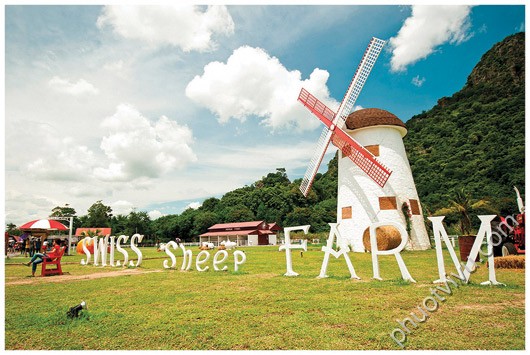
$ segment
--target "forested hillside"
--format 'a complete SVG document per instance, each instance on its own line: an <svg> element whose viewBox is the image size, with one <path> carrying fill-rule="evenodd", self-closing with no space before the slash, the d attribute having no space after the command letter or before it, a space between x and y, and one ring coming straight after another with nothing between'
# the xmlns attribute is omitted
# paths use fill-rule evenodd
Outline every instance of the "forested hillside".
<svg viewBox="0 0 530 355"><path fill-rule="evenodd" d="M446 206L458 190L464 189L475 199L489 199L502 214L515 213L516 207L514 185L524 194L525 160L525 33L519 33L508 37L485 53L470 75L464 87L452 96L441 98L431 110L415 116L406 122L408 134L405 138L405 144L419 194L425 208L431 212Z"/></svg>

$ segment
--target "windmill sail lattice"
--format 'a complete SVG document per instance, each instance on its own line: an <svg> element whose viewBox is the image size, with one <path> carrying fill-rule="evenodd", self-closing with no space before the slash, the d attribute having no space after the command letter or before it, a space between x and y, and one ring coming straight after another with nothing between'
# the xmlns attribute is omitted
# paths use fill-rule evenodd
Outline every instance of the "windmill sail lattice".
<svg viewBox="0 0 530 355"><path fill-rule="evenodd" d="M365 149L342 130L344 124L347 117L351 112L358 97L385 43L385 41L373 37L367 48L336 114L325 105L304 89L302 89L298 99L326 125L320 137L314 154L309 164L308 168L300 186L301 191L306 197L310 189L328 146L331 140L337 146L356 164L369 176L378 184L383 187L391 174L391 171L379 162L370 152Z"/></svg>

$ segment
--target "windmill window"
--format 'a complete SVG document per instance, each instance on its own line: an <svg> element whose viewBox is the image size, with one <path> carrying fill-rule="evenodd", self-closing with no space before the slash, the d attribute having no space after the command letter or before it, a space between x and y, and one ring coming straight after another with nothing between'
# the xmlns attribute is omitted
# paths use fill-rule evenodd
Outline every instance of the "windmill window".
<svg viewBox="0 0 530 355"><path fill-rule="evenodd" d="M421 210L419 205L419 201L414 199L410 199L409 201L411 209L412 216L413 215L421 215Z"/></svg>
<svg viewBox="0 0 530 355"><path fill-rule="evenodd" d="M379 145L367 145L369 146L367 146L363 147L375 156L378 157L380 154L379 149Z"/></svg>
<svg viewBox="0 0 530 355"><path fill-rule="evenodd" d="M397 210L397 201L395 196L389 196L387 197L379 197L379 204L380 210Z"/></svg>
<svg viewBox="0 0 530 355"><path fill-rule="evenodd" d="M342 219L351 219L352 217L352 208L351 206L347 206L342 208Z"/></svg>

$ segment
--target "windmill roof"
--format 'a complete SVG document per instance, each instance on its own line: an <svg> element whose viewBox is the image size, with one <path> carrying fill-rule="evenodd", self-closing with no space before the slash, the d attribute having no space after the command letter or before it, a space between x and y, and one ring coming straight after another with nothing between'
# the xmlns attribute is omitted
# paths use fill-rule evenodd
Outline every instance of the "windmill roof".
<svg viewBox="0 0 530 355"><path fill-rule="evenodd" d="M346 127L351 130L375 126L384 125L388 125L400 127L406 130L405 124L396 116L388 111L376 108L367 108L352 112L347 118L346 121Z"/></svg>

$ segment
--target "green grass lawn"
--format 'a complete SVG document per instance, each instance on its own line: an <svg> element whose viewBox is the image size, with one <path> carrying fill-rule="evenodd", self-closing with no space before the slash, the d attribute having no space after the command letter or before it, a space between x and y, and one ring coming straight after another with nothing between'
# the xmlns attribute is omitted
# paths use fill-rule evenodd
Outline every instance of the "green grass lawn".
<svg viewBox="0 0 530 355"><path fill-rule="evenodd" d="M277 247L257 247L239 248L246 253L247 259L238 272L234 272L232 251L227 262L228 272L214 272L212 265L213 252L207 264L211 268L206 272L196 272L194 264L198 250L194 246L192 271L166 270L162 265L165 254L156 252L154 248L143 248L144 261L138 271L147 273L124 274L130 269L79 265L82 256L63 256L63 269L68 275L32 279L30 269L19 264L29 259L18 257L5 260L5 342L7 350L66 349L165 350L266 350L289 349L316 350L401 349L388 335L398 326L396 319L402 320L413 312L421 316L416 307L431 294L432 281L438 277L435 251L403 252L402 256L416 284L402 281L394 256L380 256L381 281L372 280L371 254L349 253L360 280L351 280L344 259L331 258L326 279L317 279L324 254L319 247L311 247L301 256L299 251L293 251L293 268L301 276L285 277L285 252L279 252ZM470 284L456 288L430 317L407 336L406 349L525 349L525 270L497 270L497 280L508 286L481 286L480 282L489 279L485 262L472 276ZM67 309L83 300L87 302L88 307L78 319L66 319ZM120 271L119 276L90 279L88 275ZM446 255L447 272L452 272L450 256ZM177 251L177 268L182 264L181 252ZM136 255L129 249L130 258Z"/></svg>

